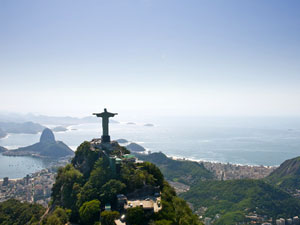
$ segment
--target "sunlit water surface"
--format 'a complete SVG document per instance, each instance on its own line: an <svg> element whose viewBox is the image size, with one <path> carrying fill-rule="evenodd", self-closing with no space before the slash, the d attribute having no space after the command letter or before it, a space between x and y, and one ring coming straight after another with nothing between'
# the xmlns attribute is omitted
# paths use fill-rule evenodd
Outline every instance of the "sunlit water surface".
<svg viewBox="0 0 300 225"><path fill-rule="evenodd" d="M215 161L219 162L256 165L267 165L269 166L278 165L287 159L295 157L300 155L300 119L296 118L268 118L254 118L250 119L240 118L233 118L227 119L217 118L196 118L192 119L178 118L169 118L162 120L153 120L154 127L144 126L144 123L128 124L124 122L119 124L113 123L110 124L110 133L112 139L124 138L130 141L139 143L152 152L156 152L161 151L170 156L182 157L197 160ZM47 164L41 160L27 157L12 157L0 156L0 179L4 176L8 176L12 178L22 177L29 173L36 171L47 166ZM101 135L101 124L82 124L70 126L68 131L55 133L56 139L64 142L75 150L79 144L86 140L90 140ZM11 149L36 143L39 140L40 134L10 134L6 139L0 139L0 145Z"/></svg>

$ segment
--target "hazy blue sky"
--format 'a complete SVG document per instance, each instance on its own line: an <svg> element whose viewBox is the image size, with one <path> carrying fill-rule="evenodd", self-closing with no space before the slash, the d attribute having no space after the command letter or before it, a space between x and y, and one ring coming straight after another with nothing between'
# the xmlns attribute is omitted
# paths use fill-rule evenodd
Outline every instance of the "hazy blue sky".
<svg viewBox="0 0 300 225"><path fill-rule="evenodd" d="M109 0L105 1L53 0L49 1L33 0L0 0L0 88L1 100L0 111L31 112L58 115L86 115L106 107L111 110L126 114L132 111L148 114L165 114L170 113L196 115L300 115L300 1L296 0L235 0L206 1L170 0Z"/></svg>

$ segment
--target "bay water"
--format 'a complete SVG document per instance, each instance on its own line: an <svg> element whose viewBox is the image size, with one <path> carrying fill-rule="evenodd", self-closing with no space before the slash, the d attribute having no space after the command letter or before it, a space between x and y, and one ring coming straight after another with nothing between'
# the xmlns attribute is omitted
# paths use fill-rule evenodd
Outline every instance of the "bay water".
<svg viewBox="0 0 300 225"><path fill-rule="evenodd" d="M300 119L295 117L291 118L264 117L250 118L239 118L235 117L229 118L200 117L191 118L179 117L167 118L160 118L137 121L132 120L130 124L126 122L116 123L110 123L110 134L112 140L123 138L141 145L151 152L162 152L169 156L184 158L188 159L240 164L273 166L278 165L287 159L300 156ZM0 178L7 176L11 178L16 178L26 176L26 174L31 173L48 166L47 163L40 159L27 157L10 157L0 155ZM69 126L67 132L58 132L54 133L57 140L62 141L68 145L74 150L84 141L90 141L91 139L100 137L102 128L100 123L89 123ZM6 138L0 140L0 145L10 149L33 144L39 141L40 134L11 134ZM154 124L154 126L143 126L149 122Z"/></svg>

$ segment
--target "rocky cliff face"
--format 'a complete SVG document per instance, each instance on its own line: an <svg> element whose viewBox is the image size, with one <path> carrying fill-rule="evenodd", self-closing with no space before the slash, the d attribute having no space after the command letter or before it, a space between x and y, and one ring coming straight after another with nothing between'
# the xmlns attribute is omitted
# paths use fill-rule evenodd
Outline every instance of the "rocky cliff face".
<svg viewBox="0 0 300 225"><path fill-rule="evenodd" d="M41 137L40 138L40 143L55 143L56 141L55 142L55 137L53 133L50 129L46 128L45 128L42 133Z"/></svg>

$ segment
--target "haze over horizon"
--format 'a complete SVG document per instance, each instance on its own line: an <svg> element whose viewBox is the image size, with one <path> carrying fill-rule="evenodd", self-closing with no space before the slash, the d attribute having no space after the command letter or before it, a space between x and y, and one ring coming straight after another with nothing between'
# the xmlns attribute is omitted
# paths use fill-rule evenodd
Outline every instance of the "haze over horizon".
<svg viewBox="0 0 300 225"><path fill-rule="evenodd" d="M2 97L0 111L54 115L87 116L106 107L111 111L126 115L148 115L231 116L300 116L300 110L300 37L300 2L295 0L289 1L197 1L146 0L124 1L58 1L5 1L0 1L0 70L1 86L0 93Z"/></svg>

